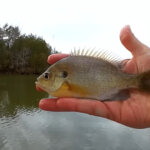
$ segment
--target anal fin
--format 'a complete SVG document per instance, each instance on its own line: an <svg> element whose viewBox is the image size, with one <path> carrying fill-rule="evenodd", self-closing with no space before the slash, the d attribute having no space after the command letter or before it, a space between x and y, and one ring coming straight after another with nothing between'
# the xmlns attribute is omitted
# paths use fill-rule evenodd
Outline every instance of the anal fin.
<svg viewBox="0 0 150 150"><path fill-rule="evenodd" d="M123 100L127 100L130 96L129 90L128 89L125 89L121 90L114 90L111 92L104 94L101 96L100 95L100 100L103 101L108 101Z"/></svg>

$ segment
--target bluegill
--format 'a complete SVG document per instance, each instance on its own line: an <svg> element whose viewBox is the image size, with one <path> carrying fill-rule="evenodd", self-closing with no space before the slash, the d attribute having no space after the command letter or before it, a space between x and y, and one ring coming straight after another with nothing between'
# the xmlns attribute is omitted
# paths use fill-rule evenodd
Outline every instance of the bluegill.
<svg viewBox="0 0 150 150"><path fill-rule="evenodd" d="M41 75L37 79L36 84L42 89L48 93L52 96L57 97L70 97L92 99L103 101L108 100L125 100L130 97L129 89L135 89L146 92L150 92L150 72L147 72L135 75L126 73L122 71L123 70L119 67L118 62L110 57L105 53L100 53L92 51L88 52L84 51L76 51L69 56L57 62L52 65Z"/></svg>

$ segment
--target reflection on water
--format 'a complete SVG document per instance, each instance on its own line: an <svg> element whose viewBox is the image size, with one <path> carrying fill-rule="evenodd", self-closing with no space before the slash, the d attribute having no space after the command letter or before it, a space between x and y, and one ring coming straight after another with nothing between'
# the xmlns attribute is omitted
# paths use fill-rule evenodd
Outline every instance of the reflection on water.
<svg viewBox="0 0 150 150"><path fill-rule="evenodd" d="M93 117L88 115L77 113L62 113L50 112L42 111L38 109L38 101L43 97L47 97L48 94L36 92L34 82L36 77L34 76L3 75L0 75L0 149L3 150L96 150L100 149L105 150L128 150L126 149L135 150L149 150L150 144L150 129L145 129L141 130L129 128L105 119L97 117Z"/></svg>
<svg viewBox="0 0 150 150"><path fill-rule="evenodd" d="M0 112L0 116L10 116L14 117L17 113L18 110L24 110L26 111L31 110L38 107L38 103L40 97L41 98L45 96L48 96L44 93L39 93L35 90L35 86L34 81L36 80L36 76L32 76L14 75L0 75L0 108L1 108Z"/></svg>

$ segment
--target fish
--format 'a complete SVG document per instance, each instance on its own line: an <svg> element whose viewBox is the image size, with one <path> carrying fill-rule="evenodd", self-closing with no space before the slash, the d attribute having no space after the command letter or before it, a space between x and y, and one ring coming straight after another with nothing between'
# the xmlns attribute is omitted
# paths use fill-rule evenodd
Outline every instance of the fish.
<svg viewBox="0 0 150 150"><path fill-rule="evenodd" d="M71 98L92 99L102 101L127 100L130 96L130 89L136 89L140 91L150 93L150 71L138 74L129 74L124 72L120 66L120 62L110 54L105 52L100 52L91 50L76 50L67 57L62 59L53 64L43 73L37 78L36 85L46 92L51 96L59 98Z"/></svg>

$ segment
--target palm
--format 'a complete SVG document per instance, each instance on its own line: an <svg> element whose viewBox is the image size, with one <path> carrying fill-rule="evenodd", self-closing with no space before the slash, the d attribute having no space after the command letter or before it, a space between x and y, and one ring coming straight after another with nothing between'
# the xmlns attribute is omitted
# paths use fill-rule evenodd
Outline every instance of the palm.
<svg viewBox="0 0 150 150"><path fill-rule="evenodd" d="M131 92L131 98L130 98L127 100L122 102L116 101L118 102L109 102L111 103L106 102L107 108L109 108L108 111L108 116L105 117L108 117L110 119L126 125L129 126L137 128L141 128L148 127L150 124L150 117L149 113L150 107L150 103L148 99L150 99L150 96L145 96L143 95L138 92L134 91L135 92Z"/></svg>

